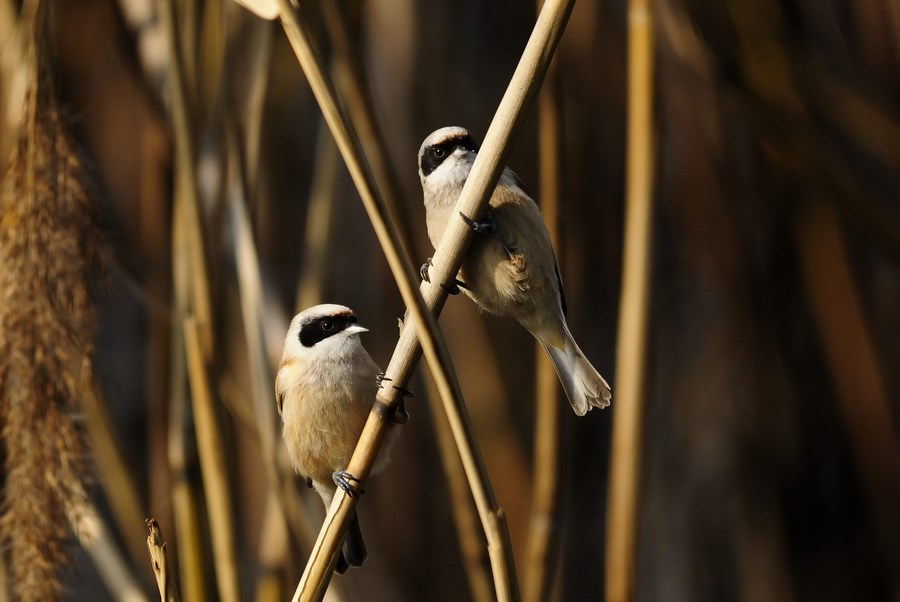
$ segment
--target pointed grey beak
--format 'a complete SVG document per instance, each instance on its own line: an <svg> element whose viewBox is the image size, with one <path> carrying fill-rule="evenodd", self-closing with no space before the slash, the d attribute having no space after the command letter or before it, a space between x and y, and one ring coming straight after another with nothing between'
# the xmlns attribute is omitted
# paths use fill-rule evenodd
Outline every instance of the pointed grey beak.
<svg viewBox="0 0 900 602"><path fill-rule="evenodd" d="M370 330L358 324L350 324L345 330L348 335L361 334Z"/></svg>

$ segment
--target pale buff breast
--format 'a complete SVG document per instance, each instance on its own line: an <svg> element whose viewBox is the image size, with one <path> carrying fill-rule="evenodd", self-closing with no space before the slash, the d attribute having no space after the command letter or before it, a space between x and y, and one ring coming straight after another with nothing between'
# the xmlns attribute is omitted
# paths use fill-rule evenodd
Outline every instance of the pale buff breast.
<svg viewBox="0 0 900 602"><path fill-rule="evenodd" d="M375 392L375 372L363 375L361 370L348 371L345 366L317 366L317 370L304 370L297 360L282 365L278 375L278 386L286 392L283 410L284 438L295 469L300 474L322 483L330 483L332 472L346 468L369 412ZM291 396L290 391L300 392Z"/></svg>

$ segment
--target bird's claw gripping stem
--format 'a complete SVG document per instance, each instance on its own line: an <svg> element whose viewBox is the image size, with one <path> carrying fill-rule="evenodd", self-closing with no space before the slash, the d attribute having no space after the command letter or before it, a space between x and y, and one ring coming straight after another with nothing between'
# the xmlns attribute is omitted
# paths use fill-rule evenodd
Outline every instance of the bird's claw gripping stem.
<svg viewBox="0 0 900 602"><path fill-rule="evenodd" d="M494 236L497 229L492 210L488 207L483 216L482 221L478 222L471 219L461 212L459 214L462 220L477 233Z"/></svg>
<svg viewBox="0 0 900 602"><path fill-rule="evenodd" d="M410 390L396 386L392 387L400 393L400 398L397 403L396 408L391 419L395 424L405 424L409 419L409 415L405 409L404 400L405 397L414 397L414 394ZM382 388L383 381L391 381L392 379L388 378L383 371L376 376L376 383L379 389Z"/></svg>
<svg viewBox="0 0 900 602"><path fill-rule="evenodd" d="M439 285L450 295L458 295L460 292L460 287L467 288L465 284L458 280L451 283L446 283ZM432 258L429 257L421 267L419 273L423 281L431 283L429 271L433 264L432 262ZM468 219L464 215L463 219Z"/></svg>
<svg viewBox="0 0 900 602"><path fill-rule="evenodd" d="M358 497L366 492L362 487L355 484L361 482L360 480L345 470L334 471L332 479L336 486L342 489L349 497Z"/></svg>

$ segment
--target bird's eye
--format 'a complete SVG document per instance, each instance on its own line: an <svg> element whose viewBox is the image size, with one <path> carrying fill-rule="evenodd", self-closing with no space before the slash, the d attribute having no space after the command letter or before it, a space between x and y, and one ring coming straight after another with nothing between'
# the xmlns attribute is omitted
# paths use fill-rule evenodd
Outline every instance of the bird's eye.
<svg viewBox="0 0 900 602"><path fill-rule="evenodd" d="M334 328L334 322L333 322L329 320L325 320L321 322L321 327L323 331L328 332L332 331Z"/></svg>
<svg viewBox="0 0 900 602"><path fill-rule="evenodd" d="M443 158L445 154L445 150L443 148L437 147L433 149L433 155L437 158Z"/></svg>

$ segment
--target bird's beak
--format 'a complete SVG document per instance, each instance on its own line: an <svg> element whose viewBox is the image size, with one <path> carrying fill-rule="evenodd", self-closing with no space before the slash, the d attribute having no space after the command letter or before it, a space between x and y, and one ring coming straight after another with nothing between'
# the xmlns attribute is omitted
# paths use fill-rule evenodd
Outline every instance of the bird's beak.
<svg viewBox="0 0 900 602"><path fill-rule="evenodd" d="M358 324L352 324L346 328L345 332L349 335L360 334L370 330Z"/></svg>

